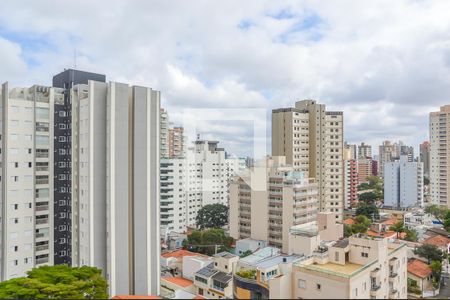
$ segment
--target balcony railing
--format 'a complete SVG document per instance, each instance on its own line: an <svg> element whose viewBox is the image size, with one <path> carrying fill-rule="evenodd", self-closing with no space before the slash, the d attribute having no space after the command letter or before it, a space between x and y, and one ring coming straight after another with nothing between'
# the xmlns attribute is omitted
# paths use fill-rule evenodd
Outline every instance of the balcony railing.
<svg viewBox="0 0 450 300"><path fill-rule="evenodd" d="M381 285L379 284L373 284L371 287L371 291L378 291L381 287Z"/></svg>
<svg viewBox="0 0 450 300"><path fill-rule="evenodd" d="M36 249L36 251L41 251L48 250L49 248L49 246L47 245L40 245L35 247Z"/></svg>
<svg viewBox="0 0 450 300"><path fill-rule="evenodd" d="M37 238L44 238L49 236L49 234L47 233L36 233L35 236Z"/></svg>
<svg viewBox="0 0 450 300"><path fill-rule="evenodd" d="M45 211L49 209L49 206L47 205L40 205L42 206L37 206L35 207L35 211Z"/></svg>

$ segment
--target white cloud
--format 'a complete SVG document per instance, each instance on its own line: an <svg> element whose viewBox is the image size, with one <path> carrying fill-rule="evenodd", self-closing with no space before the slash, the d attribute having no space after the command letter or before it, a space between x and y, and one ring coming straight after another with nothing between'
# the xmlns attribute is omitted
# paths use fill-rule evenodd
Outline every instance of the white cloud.
<svg viewBox="0 0 450 300"><path fill-rule="evenodd" d="M22 47L22 51L4 36L0 41L0 54L9 52L11 62L17 61L19 67L0 67L0 76L14 78L21 84L50 83L50 75L73 65L73 50L78 49L78 68L106 73L109 79L151 86L162 91L163 105L168 107L174 120L181 117L182 108L199 107L260 107L268 109L292 105L298 98L315 98L336 110L344 110L346 123L346 139L356 142L364 140L377 143L385 139L402 139L416 145L427 137L427 113L450 101L450 34L450 1L387 1L257 1L112 1L69 2L35 1L2 1L2 10L8 12L0 16L0 33L9 31L13 35L32 34L38 39L48 40L49 48ZM20 57L32 57L38 64L26 67ZM231 145L233 137L217 130ZM31 43L18 38L16 44Z"/></svg>

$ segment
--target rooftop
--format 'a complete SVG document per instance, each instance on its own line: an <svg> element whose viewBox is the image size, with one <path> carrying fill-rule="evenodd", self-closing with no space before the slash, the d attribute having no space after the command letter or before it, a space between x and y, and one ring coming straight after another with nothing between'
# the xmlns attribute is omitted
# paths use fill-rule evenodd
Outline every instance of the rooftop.
<svg viewBox="0 0 450 300"><path fill-rule="evenodd" d="M293 255L277 255L279 256L272 257L262 260L254 265L255 267L264 269L269 268L275 266L277 266L282 263L290 263L301 258L301 256Z"/></svg>
<svg viewBox="0 0 450 300"><path fill-rule="evenodd" d="M214 255L214 257L218 257L231 258L238 257L238 256L228 252L224 251L225 252L221 252Z"/></svg>
<svg viewBox="0 0 450 300"><path fill-rule="evenodd" d="M342 239L344 240L340 240L336 242L333 246L333 247L342 248L346 248L349 244L349 240L347 239Z"/></svg>
<svg viewBox="0 0 450 300"><path fill-rule="evenodd" d="M425 278L429 276L432 272L431 268L425 263L417 259L413 259L408 262L407 268L408 272L416 276L421 278Z"/></svg>
<svg viewBox="0 0 450 300"><path fill-rule="evenodd" d="M348 218L344 220L343 223L347 225L351 225L355 224L355 222L352 218Z"/></svg>
<svg viewBox="0 0 450 300"><path fill-rule="evenodd" d="M317 223L316 221L312 221L304 224L297 225L290 227L290 233L297 235L312 237L318 235L318 228Z"/></svg>
<svg viewBox="0 0 450 300"><path fill-rule="evenodd" d="M303 265L302 267L309 270L321 272L338 275L344 275L344 277L349 277L364 267L364 265L355 264L351 263L346 263L345 265L341 265L333 263L328 263L324 264L319 264Z"/></svg>
<svg viewBox="0 0 450 300"><path fill-rule="evenodd" d="M427 244L432 245L439 247L447 247L448 244L450 244L450 239L446 237L439 235L435 235L423 241L423 244Z"/></svg>
<svg viewBox="0 0 450 300"><path fill-rule="evenodd" d="M272 247L266 247L256 251L256 252L250 255L240 259L239 262L241 264L246 264L251 266L254 265L267 258L268 258L280 255L280 249Z"/></svg>
<svg viewBox="0 0 450 300"><path fill-rule="evenodd" d="M191 280L180 277L163 277L165 276L161 277L161 281L166 281L181 287L187 287L192 285L194 283Z"/></svg>

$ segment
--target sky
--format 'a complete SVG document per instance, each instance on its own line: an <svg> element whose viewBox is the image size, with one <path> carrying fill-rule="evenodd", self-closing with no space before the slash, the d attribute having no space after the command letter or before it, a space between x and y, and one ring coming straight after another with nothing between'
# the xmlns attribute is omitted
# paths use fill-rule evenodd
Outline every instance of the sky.
<svg viewBox="0 0 450 300"><path fill-rule="evenodd" d="M428 139L428 113L450 102L450 1L415 0L337 1L316 0L306 1L254 1L248 0L206 1L137 1L44 1L3 0L1 4L0 25L0 81L9 81L12 86L50 85L52 76L67 67L106 74L108 80L152 87L162 92L162 107L167 108L174 125L183 125L187 111L197 110L200 116L215 110L216 120L197 121L197 128L202 138L217 139L228 152L241 156L253 155L255 132L265 131L270 146L270 117L272 108L292 107L298 99L314 99L327 105L327 109L344 111L345 139L351 143L367 142L375 148L384 140L401 140L418 148L419 143ZM242 110L249 118L236 117L234 112ZM266 114L255 113L265 109Z"/></svg>

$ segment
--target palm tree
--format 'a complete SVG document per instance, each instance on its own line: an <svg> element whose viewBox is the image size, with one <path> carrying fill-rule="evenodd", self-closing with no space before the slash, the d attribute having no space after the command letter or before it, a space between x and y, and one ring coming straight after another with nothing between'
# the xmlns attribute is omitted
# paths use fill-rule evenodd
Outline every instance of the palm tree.
<svg viewBox="0 0 450 300"><path fill-rule="evenodd" d="M406 231L405 230L405 229L403 221L399 221L389 228L391 230L396 232L397 234L397 238L399 238L399 234Z"/></svg>

